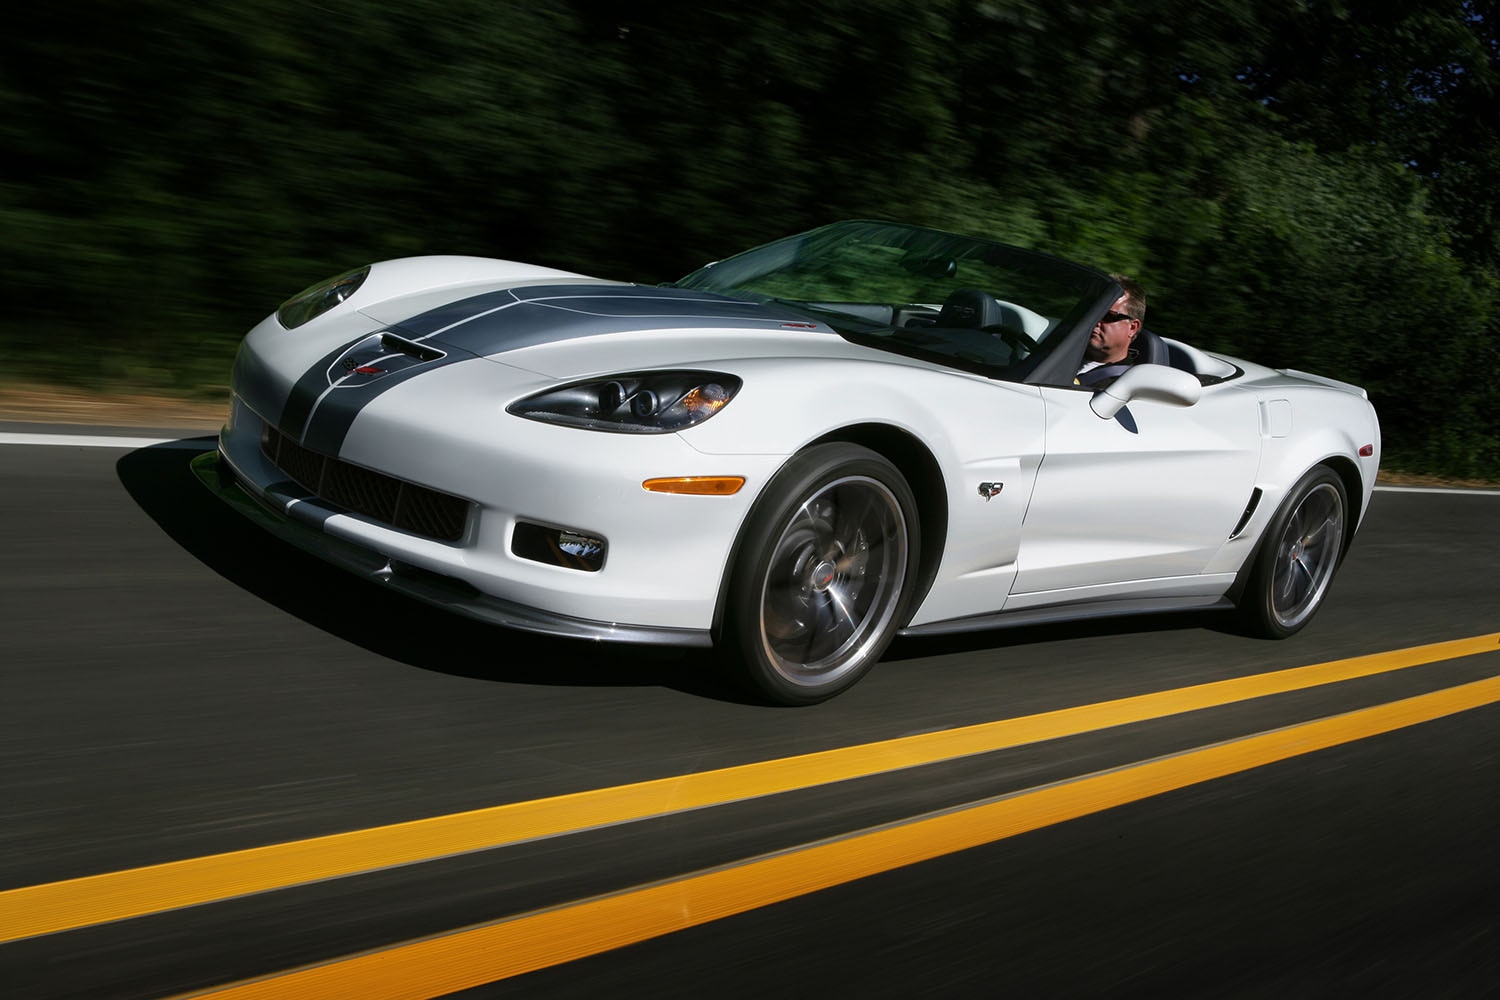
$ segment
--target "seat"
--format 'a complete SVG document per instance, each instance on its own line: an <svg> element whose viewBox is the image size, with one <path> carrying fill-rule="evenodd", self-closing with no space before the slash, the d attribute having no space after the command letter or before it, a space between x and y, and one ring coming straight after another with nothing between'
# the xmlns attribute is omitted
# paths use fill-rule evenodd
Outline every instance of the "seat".
<svg viewBox="0 0 1500 1000"><path fill-rule="evenodd" d="M1005 325L1012 318L1004 304L993 296L979 289L966 288L956 290L948 295L940 310L936 325L940 327L984 329L989 327Z"/></svg>
<svg viewBox="0 0 1500 1000"><path fill-rule="evenodd" d="M1017 307L979 289L958 289L948 295L941 307L935 326L939 328L979 330L1002 342L1010 351L1003 360L997 359L991 362L1014 367L1039 351L1039 343L1026 332L1024 319Z"/></svg>
<svg viewBox="0 0 1500 1000"><path fill-rule="evenodd" d="M1154 364L1171 365L1171 357L1168 345L1156 334L1142 327L1137 333L1132 345L1133 364Z"/></svg>

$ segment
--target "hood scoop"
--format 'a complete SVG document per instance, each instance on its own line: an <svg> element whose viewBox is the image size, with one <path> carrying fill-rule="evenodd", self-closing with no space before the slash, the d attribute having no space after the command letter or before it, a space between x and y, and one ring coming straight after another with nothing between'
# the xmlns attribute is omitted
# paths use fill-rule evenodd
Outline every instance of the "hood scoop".
<svg viewBox="0 0 1500 1000"><path fill-rule="evenodd" d="M380 345L386 350L394 354L399 354L416 359L421 362L428 362L438 360L445 356L444 351L406 339L389 332L380 335Z"/></svg>
<svg viewBox="0 0 1500 1000"><path fill-rule="evenodd" d="M394 373L408 370L416 366L440 360L447 356L445 351L401 337L387 331L364 338L347 349L327 370L329 386L340 387L355 387L367 384Z"/></svg>

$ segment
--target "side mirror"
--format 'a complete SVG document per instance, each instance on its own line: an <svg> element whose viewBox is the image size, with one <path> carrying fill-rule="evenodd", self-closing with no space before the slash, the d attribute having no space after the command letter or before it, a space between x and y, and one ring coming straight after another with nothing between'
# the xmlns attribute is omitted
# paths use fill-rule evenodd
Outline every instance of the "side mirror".
<svg viewBox="0 0 1500 1000"><path fill-rule="evenodd" d="M1201 398L1202 386L1197 377L1184 371L1160 364L1142 364L1134 366L1106 387L1095 393L1090 404L1095 414L1104 419L1111 419L1127 404L1136 400L1146 400L1182 406L1191 406Z"/></svg>

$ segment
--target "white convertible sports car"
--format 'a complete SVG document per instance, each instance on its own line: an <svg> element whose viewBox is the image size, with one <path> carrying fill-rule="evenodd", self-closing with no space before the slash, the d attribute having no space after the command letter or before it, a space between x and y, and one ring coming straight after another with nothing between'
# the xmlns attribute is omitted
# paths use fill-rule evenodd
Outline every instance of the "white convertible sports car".
<svg viewBox="0 0 1500 1000"><path fill-rule="evenodd" d="M429 256L375 263L301 292L247 334L234 366L232 408L215 452L194 461L199 477L239 509L297 545L403 593L510 628L581 638L722 647L726 662L765 699L791 704L819 702L855 684L898 634L916 636L1103 615L1233 606L1260 635L1290 636L1314 615L1369 503L1380 457L1379 424L1364 391L1348 383L1225 357L1141 330L1139 362L1101 390L1074 381L1092 330L1123 291L1108 275L1032 251L909 225L857 220L832 224L730 257L661 287L617 282L504 260Z"/></svg>

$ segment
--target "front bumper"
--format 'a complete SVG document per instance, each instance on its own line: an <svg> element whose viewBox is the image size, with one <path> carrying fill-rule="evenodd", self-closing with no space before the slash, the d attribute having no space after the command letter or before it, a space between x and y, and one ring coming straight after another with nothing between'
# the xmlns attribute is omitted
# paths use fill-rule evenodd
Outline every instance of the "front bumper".
<svg viewBox="0 0 1500 1000"><path fill-rule="evenodd" d="M462 580L393 559L374 550L331 536L317 525L338 513L297 498L288 506L299 513L296 519L278 513L240 485L231 463L222 451L202 453L191 461L192 472L215 495L268 532L336 566L405 595L477 620L529 632L568 638L699 647L712 645L710 630L628 624L584 619L542 610L480 592Z"/></svg>
<svg viewBox="0 0 1500 1000"><path fill-rule="evenodd" d="M706 455L677 435L623 435L571 429L521 419L503 412L503 402L543 379L485 361L441 367L361 409L334 460L357 492L370 476L412 486L445 504L445 531L421 532L394 520L359 513L344 491L306 487L305 447L290 466L278 450L274 462L263 448L278 431L236 389L214 463L228 472L213 488L272 532L320 557L421 599L487 621L552 635L680 645L708 645L735 540L754 499L781 464L777 454ZM532 543L517 534L540 526L607 541L607 553L591 571L536 560ZM743 475L746 486L734 496L692 496L646 492L641 483L650 477Z"/></svg>

